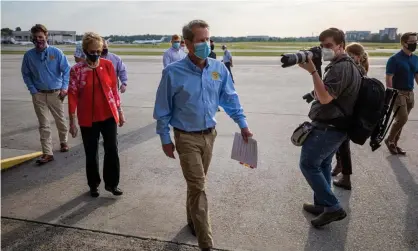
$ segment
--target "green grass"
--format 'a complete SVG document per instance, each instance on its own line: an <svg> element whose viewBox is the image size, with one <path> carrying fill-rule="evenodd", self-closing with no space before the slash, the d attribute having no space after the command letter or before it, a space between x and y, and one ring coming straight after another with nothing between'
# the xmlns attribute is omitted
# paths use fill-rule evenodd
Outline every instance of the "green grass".
<svg viewBox="0 0 418 251"><path fill-rule="evenodd" d="M243 52L237 51L232 53L233 56L256 56L260 57L271 56L278 57L285 53L283 52L256 52L258 51L250 52ZM163 52L145 51L122 51L112 50L112 52L119 55L146 56L162 56ZM395 53L379 52L369 52L369 56L372 57L388 57L394 54ZM3 50L2 49L1 54L9 54L22 55L26 52L24 51L11 51ZM70 56L73 55L73 51L69 51L67 50L63 53ZM418 51L414 54L418 55ZM220 58L220 56L218 53L218 58Z"/></svg>
<svg viewBox="0 0 418 251"><path fill-rule="evenodd" d="M237 42L235 43L215 43L217 49L221 49L220 48L222 44L226 44L230 50L259 50L263 49L270 50L280 49L285 50L296 50L308 48L319 45L319 42ZM135 44L112 44L109 46L111 50L117 51L118 48L125 48L146 49L150 48L159 49L163 50L168 48L172 45L169 43L162 43L157 45L145 44L141 45ZM367 50L382 49L400 49L400 44L396 43L361 43ZM76 48L72 45L68 45L64 48Z"/></svg>
<svg viewBox="0 0 418 251"><path fill-rule="evenodd" d="M249 49L247 50L256 49L280 49L280 47L287 47L282 49L299 49L308 48L319 45L319 42L237 42L235 43L215 43L218 48L223 44L227 45L229 49L233 50L234 49ZM123 44L111 44L110 47L115 49L120 48L156 48L167 49L172 45L169 43L162 43L158 45L145 45ZM397 49L401 46L397 43L363 43L361 44L370 50L377 49Z"/></svg>

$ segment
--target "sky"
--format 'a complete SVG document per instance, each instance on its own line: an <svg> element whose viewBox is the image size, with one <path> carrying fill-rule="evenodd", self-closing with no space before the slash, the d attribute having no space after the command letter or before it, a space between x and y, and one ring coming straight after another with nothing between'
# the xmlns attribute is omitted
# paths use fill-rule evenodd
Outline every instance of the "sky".
<svg viewBox="0 0 418 251"><path fill-rule="evenodd" d="M401 1L397 0L332 0L301 0L265 1L259 0L233 1L101 1L7 1L1 0L1 27L14 29L19 26L24 30L28 30L36 23L44 24L49 30L63 30L76 31L78 35L88 31L93 31L105 36L111 35L168 34L181 33L182 26L193 19L202 19L209 23L211 36L235 36L264 35L281 37L318 35L323 30L330 27L336 27L345 31L350 30L368 30L376 33L380 29L394 27L398 28L398 33L403 33L409 31L418 31L418 0Z"/></svg>

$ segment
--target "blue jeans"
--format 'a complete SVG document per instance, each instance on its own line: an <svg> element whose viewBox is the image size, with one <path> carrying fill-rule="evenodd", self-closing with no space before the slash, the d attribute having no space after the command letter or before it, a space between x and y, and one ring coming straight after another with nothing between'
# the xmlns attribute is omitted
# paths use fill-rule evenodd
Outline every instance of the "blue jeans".
<svg viewBox="0 0 418 251"><path fill-rule="evenodd" d="M314 204L325 207L325 211L334 211L340 209L341 207L338 200L333 193L331 189L331 165L333 156L343 142L347 137L346 133L330 129L326 129L322 130L318 129L313 129L311 133L305 141L301 150L300 163L299 163L301 171L314 192Z"/></svg>

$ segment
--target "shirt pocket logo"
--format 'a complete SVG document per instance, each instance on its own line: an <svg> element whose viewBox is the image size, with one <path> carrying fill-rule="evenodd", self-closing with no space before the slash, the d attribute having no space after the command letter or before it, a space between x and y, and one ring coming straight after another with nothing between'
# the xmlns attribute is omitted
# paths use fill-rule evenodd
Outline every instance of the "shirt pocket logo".
<svg viewBox="0 0 418 251"><path fill-rule="evenodd" d="M54 55L50 55L49 58L50 60L54 60L55 58L55 56Z"/></svg>
<svg viewBox="0 0 418 251"><path fill-rule="evenodd" d="M220 76L218 72L212 72L211 74L212 80L216 80L215 81L219 80Z"/></svg>

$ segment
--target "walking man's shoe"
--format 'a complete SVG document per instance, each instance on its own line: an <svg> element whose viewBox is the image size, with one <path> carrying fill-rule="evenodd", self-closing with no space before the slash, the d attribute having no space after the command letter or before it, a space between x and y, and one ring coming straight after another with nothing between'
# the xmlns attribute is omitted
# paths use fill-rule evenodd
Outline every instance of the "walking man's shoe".
<svg viewBox="0 0 418 251"><path fill-rule="evenodd" d="M62 152L68 152L69 151L69 147L67 143L61 143L60 146L61 147L60 150Z"/></svg>
<svg viewBox="0 0 418 251"><path fill-rule="evenodd" d="M384 141L387 147L391 154L398 154L398 151L395 144L393 142L389 142L388 138L387 140L386 138Z"/></svg>
<svg viewBox="0 0 418 251"><path fill-rule="evenodd" d="M316 218L311 221L311 224L316 228L324 226L334 221L339 221L343 219L347 216L346 212L342 208L338 210L333 212L325 212L321 214Z"/></svg>
<svg viewBox="0 0 418 251"><path fill-rule="evenodd" d="M401 148L397 146L396 147L397 153L401 155L406 155L406 151L405 151Z"/></svg>
<svg viewBox="0 0 418 251"><path fill-rule="evenodd" d="M317 216L323 213L324 211L324 207L321 206L308 203L304 203L303 205L303 209L307 212Z"/></svg>
<svg viewBox="0 0 418 251"><path fill-rule="evenodd" d="M54 159L53 155L51 155L43 154L40 158L36 160L36 163L40 165L45 164L54 160Z"/></svg>
<svg viewBox="0 0 418 251"><path fill-rule="evenodd" d="M113 195L118 196L122 195L123 193L123 191L117 187L113 187L105 186L105 190L111 192Z"/></svg>

